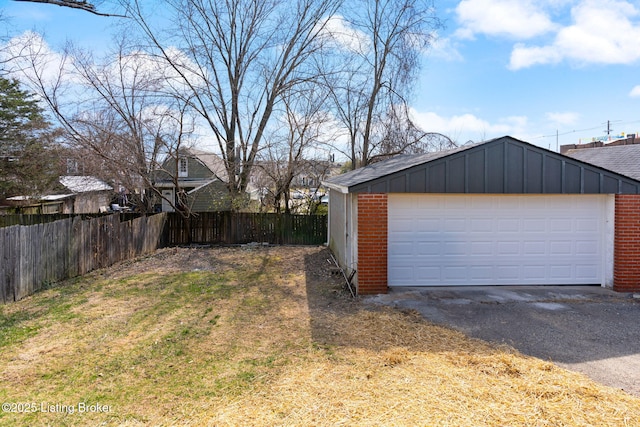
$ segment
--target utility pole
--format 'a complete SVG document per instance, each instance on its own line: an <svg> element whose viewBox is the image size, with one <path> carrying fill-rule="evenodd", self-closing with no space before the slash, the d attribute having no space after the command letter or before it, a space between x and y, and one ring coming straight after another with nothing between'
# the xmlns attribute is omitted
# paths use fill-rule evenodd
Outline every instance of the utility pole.
<svg viewBox="0 0 640 427"><path fill-rule="evenodd" d="M605 131L608 137L610 137L610 132L614 129L611 129L611 123L609 119L607 122L607 127L606 131Z"/></svg>

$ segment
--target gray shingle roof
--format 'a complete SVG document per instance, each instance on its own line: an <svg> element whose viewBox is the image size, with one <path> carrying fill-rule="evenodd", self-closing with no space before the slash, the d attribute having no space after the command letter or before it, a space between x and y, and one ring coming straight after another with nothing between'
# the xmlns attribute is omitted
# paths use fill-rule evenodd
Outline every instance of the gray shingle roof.
<svg viewBox="0 0 640 427"><path fill-rule="evenodd" d="M109 191L114 189L102 180L92 176L61 176L59 182L65 187L74 193L79 193L97 191Z"/></svg>
<svg viewBox="0 0 640 427"><path fill-rule="evenodd" d="M222 181L227 182L228 175L225 166L224 161L221 157L214 153L192 148L184 150L193 156L197 158L203 163Z"/></svg>
<svg viewBox="0 0 640 427"><path fill-rule="evenodd" d="M400 171L459 152L463 151L484 143L485 142L469 144L453 149L416 155L398 155L386 160L375 163L328 179L322 182L327 186L336 188L340 187L345 188L382 177Z"/></svg>
<svg viewBox="0 0 640 427"><path fill-rule="evenodd" d="M575 149L569 150L565 155L600 167L640 181L640 144L628 145Z"/></svg>

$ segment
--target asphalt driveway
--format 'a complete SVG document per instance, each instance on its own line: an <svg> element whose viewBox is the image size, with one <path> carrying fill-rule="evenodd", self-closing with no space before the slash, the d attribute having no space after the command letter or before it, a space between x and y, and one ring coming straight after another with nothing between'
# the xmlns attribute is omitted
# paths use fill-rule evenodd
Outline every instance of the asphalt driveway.
<svg viewBox="0 0 640 427"><path fill-rule="evenodd" d="M553 362L568 369L582 372L598 382L624 390L640 397L640 295L624 294L595 286L543 286L511 287L498 286L494 287L392 288L389 294L362 298L367 302L417 310L428 320L460 330L470 336L497 343L504 343L515 347L522 353Z"/></svg>

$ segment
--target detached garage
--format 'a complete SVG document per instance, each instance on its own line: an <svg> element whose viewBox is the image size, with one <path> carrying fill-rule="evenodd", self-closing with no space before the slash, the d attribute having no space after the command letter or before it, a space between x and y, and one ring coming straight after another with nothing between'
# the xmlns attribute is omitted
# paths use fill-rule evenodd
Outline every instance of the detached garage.
<svg viewBox="0 0 640 427"><path fill-rule="evenodd" d="M389 287L402 286L528 285L595 285L608 286L621 291L640 291L640 181L558 154L510 137L504 137L478 144L468 145L451 151L412 156L400 156L332 178L324 183L329 189L329 244L341 266L349 273L353 272L359 294L384 293Z"/></svg>

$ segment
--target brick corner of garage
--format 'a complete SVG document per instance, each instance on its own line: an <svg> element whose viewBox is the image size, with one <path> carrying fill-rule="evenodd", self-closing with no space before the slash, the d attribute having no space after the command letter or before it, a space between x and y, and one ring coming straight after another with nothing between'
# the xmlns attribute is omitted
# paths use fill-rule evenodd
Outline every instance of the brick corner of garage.
<svg viewBox="0 0 640 427"><path fill-rule="evenodd" d="M631 277L622 277L618 276L614 278L613 290L617 292L624 292L635 293L640 292L640 275L638 271Z"/></svg>
<svg viewBox="0 0 640 427"><path fill-rule="evenodd" d="M614 279L613 290L620 292L640 292L640 195L616 195L615 220L614 271Z"/></svg>
<svg viewBox="0 0 640 427"><path fill-rule="evenodd" d="M387 223L388 205L387 194L373 193L363 193L358 195L358 295L365 295L388 293L387 262Z"/></svg>
<svg viewBox="0 0 640 427"><path fill-rule="evenodd" d="M388 293L389 288L388 284L386 256L374 257L359 257L359 265L357 283L357 291L359 295L371 295Z"/></svg>

